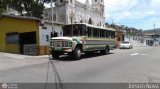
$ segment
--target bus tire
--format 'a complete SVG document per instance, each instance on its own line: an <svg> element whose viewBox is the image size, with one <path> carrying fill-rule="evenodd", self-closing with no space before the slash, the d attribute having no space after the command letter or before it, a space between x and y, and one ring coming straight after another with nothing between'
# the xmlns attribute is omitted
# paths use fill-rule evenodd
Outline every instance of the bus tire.
<svg viewBox="0 0 160 89"><path fill-rule="evenodd" d="M59 57L60 56L56 54L52 54L53 59L58 59Z"/></svg>
<svg viewBox="0 0 160 89"><path fill-rule="evenodd" d="M81 59L81 50L78 46L74 51L73 53L73 57L76 61L77 60Z"/></svg>
<svg viewBox="0 0 160 89"><path fill-rule="evenodd" d="M102 55L103 54L104 55L108 55L109 53L109 48L110 47L106 46L105 50L100 51Z"/></svg>

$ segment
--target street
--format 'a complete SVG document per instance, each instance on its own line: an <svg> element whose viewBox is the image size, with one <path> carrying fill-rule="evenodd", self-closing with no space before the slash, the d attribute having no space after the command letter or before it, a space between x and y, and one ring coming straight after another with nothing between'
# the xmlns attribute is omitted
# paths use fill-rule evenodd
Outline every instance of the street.
<svg viewBox="0 0 160 89"><path fill-rule="evenodd" d="M62 81L60 82L65 83L156 83L160 82L160 59L159 55L160 51L160 47L159 46L155 47L151 47L145 46L147 47L135 47L132 49L121 49L111 50L109 55L101 55L97 54L89 56L86 55L82 55L82 59L80 60L73 60L68 57L64 56L62 57L58 60L53 60L53 62ZM21 83L46 83L47 69L48 64L49 60L48 61L48 56L36 57L22 55L14 54L0 53L0 82ZM47 82L50 83L55 83L55 74L50 63Z"/></svg>

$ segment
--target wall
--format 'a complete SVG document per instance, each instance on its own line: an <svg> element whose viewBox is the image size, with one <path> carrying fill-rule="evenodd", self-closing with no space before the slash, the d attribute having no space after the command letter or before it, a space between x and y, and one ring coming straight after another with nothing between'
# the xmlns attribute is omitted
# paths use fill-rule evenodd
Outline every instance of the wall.
<svg viewBox="0 0 160 89"><path fill-rule="evenodd" d="M19 44L6 44L6 33L16 32L21 33L27 32L38 31L38 25L37 21L33 20L23 19L18 18L6 17L1 17L0 20L0 51L4 52L19 53L20 53L20 51ZM37 37L35 38L39 39L38 37L38 33L36 33ZM37 39L37 43L39 43L39 42Z"/></svg>
<svg viewBox="0 0 160 89"><path fill-rule="evenodd" d="M124 33L122 32L116 32L116 48L119 48L121 42L125 40L124 39L123 36L124 38Z"/></svg>
<svg viewBox="0 0 160 89"><path fill-rule="evenodd" d="M49 41L51 37L52 28L51 24L46 23L45 22L44 27L46 27L46 29L43 29L41 25L39 28L40 29L39 32L39 39L40 37L39 41L40 39L39 53L41 55L48 54L49 52ZM54 26L53 30L54 28L54 31L58 32L58 36L63 36L62 25L54 24L53 28ZM48 40L46 36L47 36L47 34L49 38Z"/></svg>

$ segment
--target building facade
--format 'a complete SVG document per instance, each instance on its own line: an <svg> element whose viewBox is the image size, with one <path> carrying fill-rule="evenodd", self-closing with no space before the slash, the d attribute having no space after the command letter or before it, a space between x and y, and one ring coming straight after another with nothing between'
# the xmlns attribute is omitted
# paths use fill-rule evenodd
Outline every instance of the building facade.
<svg viewBox="0 0 160 89"><path fill-rule="evenodd" d="M0 44L1 42L0 46L0 50L1 52L18 53L23 54L25 53L24 49L24 45L30 44L29 45L33 44L31 45L37 45L37 47L39 42L38 31L39 23L38 19L33 18L23 17L7 15L2 15L0 18Z"/></svg>
<svg viewBox="0 0 160 89"><path fill-rule="evenodd" d="M27 17L10 15L4 15L0 16L0 52L4 52L21 54L32 55L42 55L49 54L49 41L51 37L52 34L53 36L53 33L58 36L63 36L62 28L62 24L60 23L54 23L53 28L54 26L54 31L52 31L52 27L51 22L45 21L44 20L42 24L41 21L39 19ZM59 34L60 33L62 34Z"/></svg>
<svg viewBox="0 0 160 89"><path fill-rule="evenodd" d="M63 36L63 33L62 28L63 24L62 23L58 23L54 22L53 25L53 27L51 21L47 21L43 20L43 23L40 24L39 29L39 46L40 44L39 53L40 55L49 54L49 42L50 38L56 36L54 37L59 37Z"/></svg>
<svg viewBox="0 0 160 89"><path fill-rule="evenodd" d="M155 29L149 30L145 30L143 31L144 37L143 35L144 44L147 45L152 46L156 45L160 45L160 28Z"/></svg>
<svg viewBox="0 0 160 89"><path fill-rule="evenodd" d="M90 0L86 0L85 4L79 2L75 0L56 0L55 5L56 6L52 8L54 9L49 8L44 11L44 19L47 20L51 20L51 10L53 10L53 20L56 22L60 22L66 24L75 23L79 23L79 22L83 23L87 23L98 26L105 27L105 23L104 8L104 0L92 0L91 5L89 1Z"/></svg>

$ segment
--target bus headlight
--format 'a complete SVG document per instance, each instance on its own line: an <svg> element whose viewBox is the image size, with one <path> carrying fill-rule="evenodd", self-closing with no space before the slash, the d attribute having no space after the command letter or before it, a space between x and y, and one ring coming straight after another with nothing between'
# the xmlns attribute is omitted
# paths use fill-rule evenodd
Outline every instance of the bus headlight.
<svg viewBox="0 0 160 89"><path fill-rule="evenodd" d="M50 41L50 47L52 47L52 41Z"/></svg>
<svg viewBox="0 0 160 89"><path fill-rule="evenodd" d="M52 41L50 41L50 46L53 47L54 46L54 42Z"/></svg>
<svg viewBox="0 0 160 89"><path fill-rule="evenodd" d="M68 47L68 43L69 42L65 41L65 47Z"/></svg>
<svg viewBox="0 0 160 89"><path fill-rule="evenodd" d="M69 47L72 47L72 42L69 42Z"/></svg>

